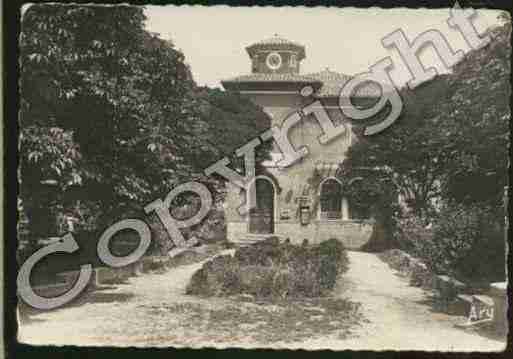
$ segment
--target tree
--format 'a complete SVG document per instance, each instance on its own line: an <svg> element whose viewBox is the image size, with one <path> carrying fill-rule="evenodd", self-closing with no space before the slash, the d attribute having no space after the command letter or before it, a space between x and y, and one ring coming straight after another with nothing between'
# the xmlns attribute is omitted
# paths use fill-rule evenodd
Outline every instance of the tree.
<svg viewBox="0 0 513 359"><path fill-rule="evenodd" d="M347 158L343 164L343 172L348 177L363 176L366 182L372 181L374 186L379 186L373 193L388 193L391 186L413 212L420 216L425 216L433 211L433 201L441 195L441 185L445 180L447 175L446 171L450 159L444 149L443 140L437 127L438 117L435 104L439 103L448 90L445 77L440 77L415 89L414 91L405 89L401 91L403 102L403 111L400 117L392 126L382 133L369 137L361 136L357 128L358 141L349 149ZM375 198L369 197L367 203L376 203Z"/></svg>
<svg viewBox="0 0 513 359"><path fill-rule="evenodd" d="M183 138L194 137L203 128L194 103L194 83L182 55L169 44L143 31L144 16L141 7L92 7L57 5L37 5L29 8L23 16L20 44L22 69L21 86L23 98L20 116L22 131L21 151L22 157L21 178L23 185L22 198L31 222L45 210L42 206L52 207L52 203L38 198L40 183L51 181L61 196L66 196L69 185L82 184L81 190L72 191L75 198L92 203L99 203L104 213L116 213L123 207L149 200L152 193L162 191L179 180L175 172L185 175L195 170L191 164L184 164L182 153L187 151ZM73 174L73 182L69 182L67 171ZM41 149L41 153L33 152L34 147ZM57 133L65 134L63 138L55 137ZM80 158L80 165L72 160ZM34 208L41 209L33 214Z"/></svg>
<svg viewBox="0 0 513 359"><path fill-rule="evenodd" d="M30 231L35 236L51 235L59 232L55 222L58 214L69 213L79 218L94 218L91 225L98 230L122 216L142 212L142 206L158 197L162 197L177 184L193 180L203 181L214 189L219 186L203 176L204 162L229 151L229 145L258 134L259 129L250 123L263 116L261 110L239 99L229 102L230 95L221 93L213 95L207 90L197 88L183 54L174 48L173 44L145 31L143 8L132 6L115 6L43 5L33 5L23 14L20 41L21 80L20 137L20 198L27 217ZM219 125L227 133L240 128L243 135L218 142L219 131L212 130Z"/></svg>
<svg viewBox="0 0 513 359"><path fill-rule="evenodd" d="M451 74L440 76L412 91L405 89L401 91L404 107L401 117L386 131L370 138L360 138L360 142L351 148L344 166L346 172L356 175L363 170L372 171L375 181L393 185L415 215L429 220L436 212L436 204L441 200L463 202L486 201L497 204L502 197L503 186L507 183L508 124L510 119L509 104L510 89L509 80L509 67L511 22L507 21L504 25L491 30L492 42L484 48L470 52L453 70Z"/></svg>
<svg viewBox="0 0 513 359"><path fill-rule="evenodd" d="M469 204L480 202L494 207L501 211L504 187L508 181L509 122L511 117L509 103L511 93L510 78L510 64L511 48L510 43L511 21L502 14L504 24L489 31L492 41L487 47L469 53L464 60L455 66L449 79L450 94L439 110L443 121L441 129L446 135L446 151L455 153L451 173L445 189L445 196L452 201Z"/></svg>
<svg viewBox="0 0 513 359"><path fill-rule="evenodd" d="M197 89L203 104L202 109L202 115L209 124L210 129L206 138L216 149L215 157L206 157L202 154L201 158L194 159L205 168L226 155L234 167L242 171L244 164L243 158L235 154L236 149L246 144L271 126L271 119L260 107L256 105L248 98L238 93L232 92L225 92L218 89L211 89L205 87ZM270 142L266 142L256 147L256 170L261 172L265 170L259 165L264 160L269 159L268 154L271 147Z"/></svg>

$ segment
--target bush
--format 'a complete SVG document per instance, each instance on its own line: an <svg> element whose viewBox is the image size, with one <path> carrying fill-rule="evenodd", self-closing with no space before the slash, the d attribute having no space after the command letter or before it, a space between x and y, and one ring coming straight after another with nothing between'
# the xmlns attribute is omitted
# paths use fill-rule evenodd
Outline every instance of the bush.
<svg viewBox="0 0 513 359"><path fill-rule="evenodd" d="M334 239L327 241L315 246L296 246L289 243L280 243L278 238L274 237L250 246L238 249L233 257L229 256L218 257L208 262L198 271L194 274L186 290L187 294L210 296L218 296L244 293L259 297L295 297L299 296L314 297L322 295L334 287L338 275L348 270L348 259L342 244Z"/></svg>
<svg viewBox="0 0 513 359"><path fill-rule="evenodd" d="M396 241L401 249L416 256L424 258L424 257L433 255L435 253L431 253L433 237L433 231L431 228L427 228L423 221L412 214L411 216L398 220L397 225Z"/></svg>
<svg viewBox="0 0 513 359"><path fill-rule="evenodd" d="M399 242L404 250L423 260L430 270L436 273L446 273L468 282L503 281L505 277L505 245L502 218L497 212L486 206L471 206L455 205L445 207L434 222L432 229L426 229L417 218L406 219L400 222Z"/></svg>
<svg viewBox="0 0 513 359"><path fill-rule="evenodd" d="M314 254L312 257L314 259L318 258L319 262L317 271L319 283L322 289L332 289L335 285L337 274L346 272L348 269L348 261L347 254L343 246L343 244L335 239L331 239L321 243L318 247L314 247L312 250Z"/></svg>
<svg viewBox="0 0 513 359"><path fill-rule="evenodd" d="M188 294L192 294L208 296L218 296L228 294L234 294L239 292L240 284L237 265L233 258L229 255L225 255L221 256L217 256L203 265L203 267L194 273L187 287L186 292Z"/></svg>

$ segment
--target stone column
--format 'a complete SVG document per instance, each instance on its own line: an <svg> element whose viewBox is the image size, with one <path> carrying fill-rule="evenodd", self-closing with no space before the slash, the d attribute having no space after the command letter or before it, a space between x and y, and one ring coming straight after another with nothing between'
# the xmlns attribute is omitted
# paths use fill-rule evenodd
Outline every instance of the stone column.
<svg viewBox="0 0 513 359"><path fill-rule="evenodd" d="M342 212L342 220L349 220L349 207L347 198L343 197L341 202Z"/></svg>

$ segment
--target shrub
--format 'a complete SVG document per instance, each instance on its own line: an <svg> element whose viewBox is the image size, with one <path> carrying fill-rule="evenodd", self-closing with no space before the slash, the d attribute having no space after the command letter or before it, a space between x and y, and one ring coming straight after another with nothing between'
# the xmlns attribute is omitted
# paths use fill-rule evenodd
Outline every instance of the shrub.
<svg viewBox="0 0 513 359"><path fill-rule="evenodd" d="M280 243L278 238L274 237L250 246L239 248L233 256L220 256L208 262L198 271L194 274L187 288L187 294L191 294L207 296L216 296L243 293L250 294L257 297L290 297L299 296L316 297L332 289L335 285L337 276L348 269L348 259L342 244L334 239L327 241L315 246L296 246L289 243Z"/></svg>
<svg viewBox="0 0 513 359"><path fill-rule="evenodd" d="M336 281L336 277L340 273L346 272L348 268L348 260L346 251L344 249L343 244L335 239L330 239L329 241L323 242L317 247L312 248L314 255L312 256L313 260L317 259L319 267L317 271L318 279L321 289L332 289Z"/></svg>
<svg viewBox="0 0 513 359"><path fill-rule="evenodd" d="M461 206L447 207L437 224L434 231L434 240L438 248L444 252L445 262L449 271L463 279L495 281L505 279L505 246L504 229L502 221L502 216L497 214L491 207L481 206Z"/></svg>
<svg viewBox="0 0 513 359"><path fill-rule="evenodd" d="M423 257L431 255L430 250L432 247L432 241L433 233L432 229L426 227L424 221L413 215L410 216L399 220L398 219L397 226L396 240L400 248L413 255Z"/></svg>
<svg viewBox="0 0 513 359"><path fill-rule="evenodd" d="M491 207L472 205L474 206L454 205L444 207L439 216L434 222L432 229L426 229L417 218L409 218L400 222L399 242L406 251L422 259L429 268L436 273L445 273L469 282L496 281L503 281L505 276L505 245L503 227L500 216Z"/></svg>
<svg viewBox="0 0 513 359"><path fill-rule="evenodd" d="M228 294L233 294L239 292L240 282L238 272L238 267L235 260L229 255L224 255L222 256L218 256L207 262L203 266L203 267L194 273L186 289L186 294L191 294L209 296L218 296Z"/></svg>

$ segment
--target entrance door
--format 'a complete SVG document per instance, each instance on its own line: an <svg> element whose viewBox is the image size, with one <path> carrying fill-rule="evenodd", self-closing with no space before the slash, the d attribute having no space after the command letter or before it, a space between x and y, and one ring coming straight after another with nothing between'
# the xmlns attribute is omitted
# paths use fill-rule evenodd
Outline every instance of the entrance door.
<svg viewBox="0 0 513 359"><path fill-rule="evenodd" d="M252 233L265 234L274 233L274 189L272 183L265 179L256 179L256 207L250 210L249 225L249 232Z"/></svg>

